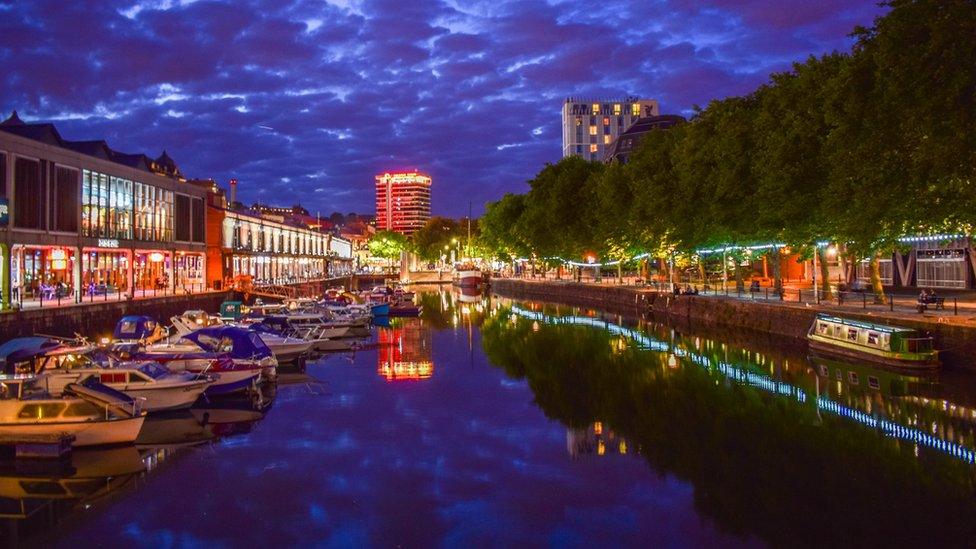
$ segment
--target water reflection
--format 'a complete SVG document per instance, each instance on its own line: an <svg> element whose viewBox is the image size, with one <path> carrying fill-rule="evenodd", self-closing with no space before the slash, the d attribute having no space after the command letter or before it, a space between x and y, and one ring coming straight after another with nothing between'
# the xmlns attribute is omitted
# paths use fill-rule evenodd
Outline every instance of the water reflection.
<svg viewBox="0 0 976 549"><path fill-rule="evenodd" d="M972 409L942 397L940 385L931 380L902 376L859 365L829 362L796 354L763 353L677 332L664 326L642 323L626 327L619 318L535 304L496 308L496 314L481 327L485 353L511 376L528 381L542 410L571 428L571 449L601 448L593 426L628 440L653 468L693 482L698 509L730 533L754 534L773 544L796 544L798 532L816 532L817 540L848 544L859 542L874 544L885 538L929 543L965 540L976 532L969 518L974 511L974 425Z"/></svg>
<svg viewBox="0 0 976 549"><path fill-rule="evenodd" d="M423 318L415 319L394 318L390 320L387 327L378 328L377 337L378 344L377 361L377 373L388 381L415 381L428 379L433 375L434 365L432 358L432 332L430 326Z"/></svg>
<svg viewBox="0 0 976 549"><path fill-rule="evenodd" d="M253 397L216 399L192 409L148 416L134 446L76 449L66 460L0 460L0 526L0 535L6 538L7 546L14 546L28 540L35 542L57 534L52 528L60 523L133 491L165 463L177 458L191 447L215 442L224 438L249 431L264 415L274 397L274 386L268 385Z"/></svg>

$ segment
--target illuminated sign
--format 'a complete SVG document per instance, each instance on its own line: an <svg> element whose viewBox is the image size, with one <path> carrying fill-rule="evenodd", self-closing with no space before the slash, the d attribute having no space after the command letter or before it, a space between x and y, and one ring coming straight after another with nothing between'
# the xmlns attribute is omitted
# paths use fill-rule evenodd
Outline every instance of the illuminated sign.
<svg viewBox="0 0 976 549"><path fill-rule="evenodd" d="M149 256L149 258L150 262L157 263L162 262L164 258L164 254L160 252L152 252Z"/></svg>
<svg viewBox="0 0 976 549"><path fill-rule="evenodd" d="M120 246L118 239L98 239L97 246L101 248L119 248Z"/></svg>
<svg viewBox="0 0 976 549"><path fill-rule="evenodd" d="M63 249L52 249L50 255L52 270L58 271L67 269L67 252Z"/></svg>
<svg viewBox="0 0 976 549"><path fill-rule="evenodd" d="M429 184L431 183L431 178L418 172L388 172L381 175L376 176L377 182L386 183L391 183L395 184L402 183Z"/></svg>
<svg viewBox="0 0 976 549"><path fill-rule="evenodd" d="M9 206L8 199L4 198L0 198L0 227L6 227L9 222Z"/></svg>

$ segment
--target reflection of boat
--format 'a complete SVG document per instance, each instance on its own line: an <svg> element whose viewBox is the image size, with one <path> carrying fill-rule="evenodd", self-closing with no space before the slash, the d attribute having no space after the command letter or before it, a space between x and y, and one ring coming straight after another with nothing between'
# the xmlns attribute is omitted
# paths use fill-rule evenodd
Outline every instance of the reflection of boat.
<svg viewBox="0 0 976 549"><path fill-rule="evenodd" d="M457 295L458 301L462 303L479 303L482 299L482 293L479 287L462 287Z"/></svg>
<svg viewBox="0 0 976 549"><path fill-rule="evenodd" d="M399 302L391 305L390 307L389 316L394 317L414 317L419 316L422 312L422 306L416 305L411 302Z"/></svg>
<svg viewBox="0 0 976 549"><path fill-rule="evenodd" d="M906 370L930 371L939 367L937 352L933 348L933 341L931 337L924 336L916 330L842 318L820 312L817 316L808 333L810 348L817 352L869 361Z"/></svg>
<svg viewBox="0 0 976 549"><path fill-rule="evenodd" d="M812 355L808 358L815 369L817 375L826 381L832 381L839 382L850 388L861 388L880 392L883 397L897 397L913 395L922 388L932 386L936 380L931 376L924 377L896 372L891 370L853 362L838 360Z"/></svg>
<svg viewBox="0 0 976 549"><path fill-rule="evenodd" d="M148 418L135 443L138 448L170 448L196 445L213 440L215 436L213 432L203 426L191 412L187 410L158 415Z"/></svg>

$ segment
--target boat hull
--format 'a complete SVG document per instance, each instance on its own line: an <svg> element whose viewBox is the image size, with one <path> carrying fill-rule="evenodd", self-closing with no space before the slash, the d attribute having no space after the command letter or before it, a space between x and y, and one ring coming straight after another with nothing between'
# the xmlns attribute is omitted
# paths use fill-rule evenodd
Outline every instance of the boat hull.
<svg viewBox="0 0 976 549"><path fill-rule="evenodd" d="M456 275L454 281L455 284L462 287L477 287L481 285L483 280L482 273L479 271L459 271Z"/></svg>
<svg viewBox="0 0 976 549"><path fill-rule="evenodd" d="M261 370L241 370L239 371L225 371L211 374L218 378L211 386L206 389L205 394L209 396L230 394L248 389L256 383L261 374Z"/></svg>
<svg viewBox="0 0 976 549"><path fill-rule="evenodd" d="M162 388L142 389L118 389L135 398L143 399L143 409L150 412L155 412L188 408L207 390L209 382L203 381L196 383Z"/></svg>
<svg viewBox="0 0 976 549"><path fill-rule="evenodd" d="M941 362L937 358L926 360L907 360L887 355L873 353L853 348L843 347L808 336L809 349L816 355L830 357L850 359L867 362L899 371L909 373L913 372L922 373L930 373L940 370Z"/></svg>
<svg viewBox="0 0 976 549"><path fill-rule="evenodd" d="M72 447L96 446L116 444L131 444L136 440L146 418L145 414L129 418L123 418L104 421L54 422L19 423L6 423L0 424L0 436L7 437L49 435L61 433L67 433L75 436Z"/></svg>

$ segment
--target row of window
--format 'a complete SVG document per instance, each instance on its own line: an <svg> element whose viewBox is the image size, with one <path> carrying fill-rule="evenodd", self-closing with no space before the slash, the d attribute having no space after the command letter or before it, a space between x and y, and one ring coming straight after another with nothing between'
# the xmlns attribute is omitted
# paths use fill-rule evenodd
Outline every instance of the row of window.
<svg viewBox="0 0 976 549"><path fill-rule="evenodd" d="M589 113L593 115L599 115L602 113L611 114L618 116L622 114L627 107L619 103L613 103L612 105L608 103L593 103L589 105L585 104L573 104L570 111L575 115L580 115ZM633 103L628 107L632 116L640 116L642 106L638 103Z"/></svg>
<svg viewBox="0 0 976 549"><path fill-rule="evenodd" d="M328 239L327 235L267 225L257 221L244 220L227 217L223 223L223 246L229 248L257 252L282 253L301 255L317 255L324 256L328 254Z"/></svg>
<svg viewBox="0 0 976 549"><path fill-rule="evenodd" d="M945 259L924 257L918 257L915 264L915 285L919 287L966 288L968 279L968 272L964 258ZM882 284L891 286L894 282L894 271L892 259L881 259L879 263L879 273ZM857 265L857 277L866 283L870 278L869 262L863 261Z"/></svg>
<svg viewBox="0 0 976 549"><path fill-rule="evenodd" d="M7 176L8 155L0 152L0 197L15 197L12 204L13 226L17 228L72 233L80 231L86 237L168 242L173 240L174 208L174 192L157 187L89 170L80 171L47 161L14 156L12 185L8 185ZM176 213L178 225L176 240L183 241L204 242L204 203L202 199L179 195Z"/></svg>

